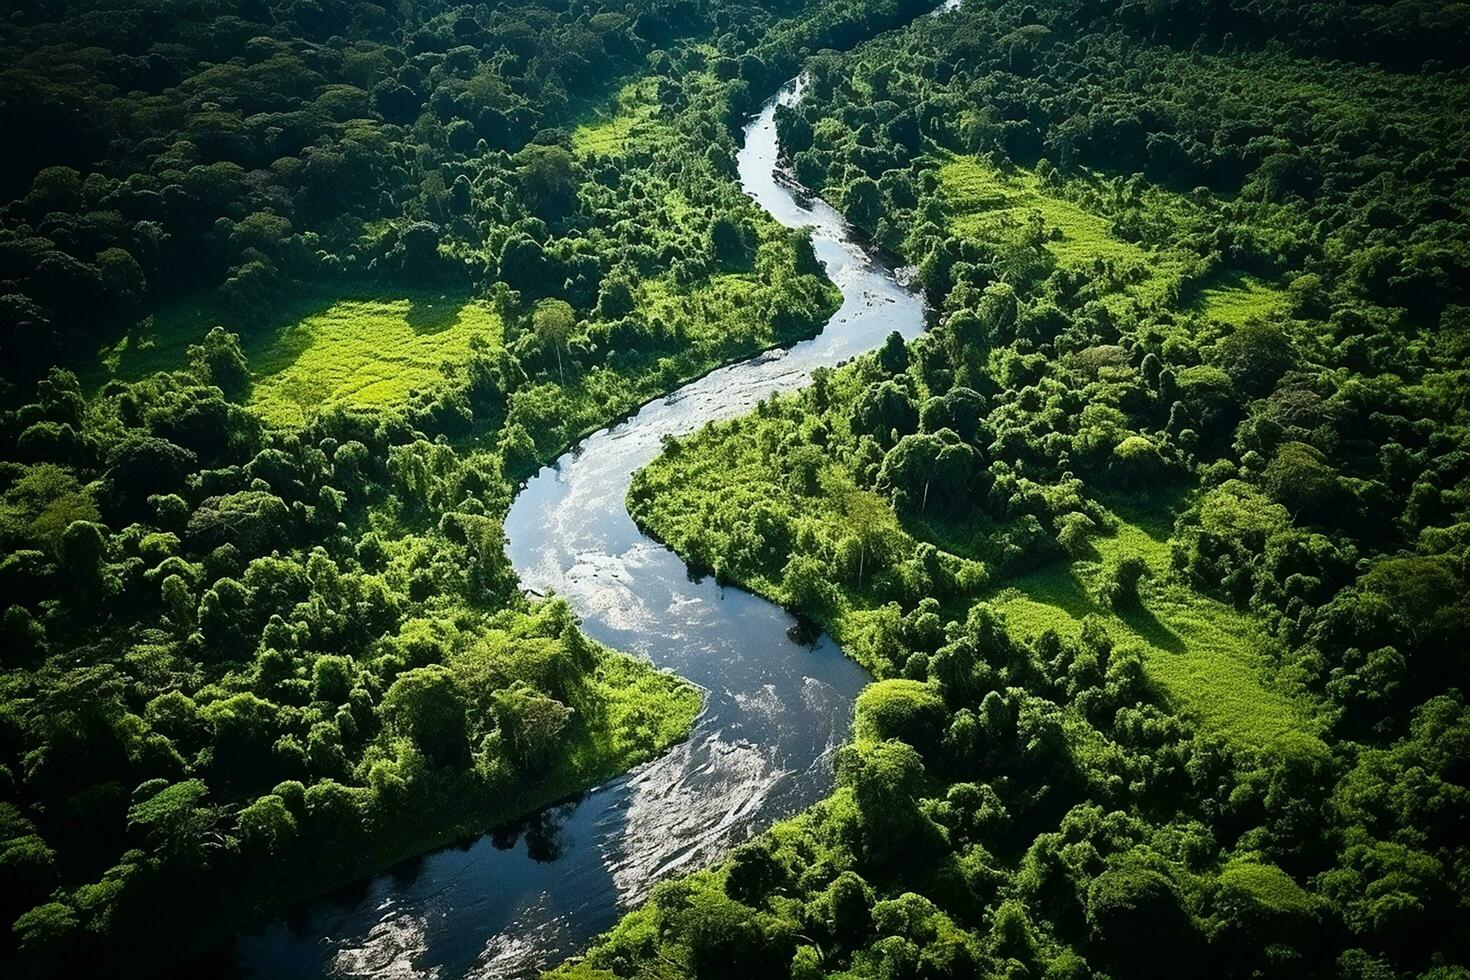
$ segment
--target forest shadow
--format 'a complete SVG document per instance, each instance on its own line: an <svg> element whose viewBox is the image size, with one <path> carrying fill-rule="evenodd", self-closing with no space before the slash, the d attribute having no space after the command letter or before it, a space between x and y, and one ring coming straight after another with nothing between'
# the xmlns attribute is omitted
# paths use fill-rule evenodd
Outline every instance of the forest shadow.
<svg viewBox="0 0 1470 980"><path fill-rule="evenodd" d="M1166 483L1149 489L1125 494L1113 492L1099 495L1100 502L1123 522L1137 528L1158 544L1166 543L1172 537L1177 514L1187 507L1192 488L1184 484Z"/></svg>
<svg viewBox="0 0 1470 980"><path fill-rule="evenodd" d="M1185 310L1236 325L1256 319L1265 319L1282 308L1286 301L1285 293L1268 279L1251 274L1241 269L1224 269L1195 284L1182 305Z"/></svg>
<svg viewBox="0 0 1470 980"><path fill-rule="evenodd" d="M1103 557L1094 540L1090 536L1071 546L1067 557L1073 562L1089 562L1099 564L1103 562Z"/></svg>
<svg viewBox="0 0 1470 980"><path fill-rule="evenodd" d="M289 310L272 317L249 333L239 331L242 350L256 380L271 376L288 368L306 353L313 341L313 331L306 325L309 319L325 314L339 301L338 297L320 293L291 304Z"/></svg>
<svg viewBox="0 0 1470 980"><path fill-rule="evenodd" d="M1182 638L1161 621L1153 612L1140 602L1133 605L1120 606L1114 610L1119 619L1136 634L1154 646L1171 653L1185 653L1187 648Z"/></svg>
<svg viewBox="0 0 1470 980"><path fill-rule="evenodd" d="M446 296L435 299L420 297L409 297L409 310L405 316L405 320L416 335L430 335L442 332L451 328L458 322L468 298L464 296Z"/></svg>
<svg viewBox="0 0 1470 980"><path fill-rule="evenodd" d="M959 557L979 561L987 560L990 537L996 527L995 522L985 515L947 515L939 511L928 514L913 514L901 509L897 513L899 528L916 541L927 542L942 550Z"/></svg>
<svg viewBox="0 0 1470 980"><path fill-rule="evenodd" d="M1197 283L1185 305L1186 309L1193 312L1203 312L1208 305L1207 298L1210 292L1247 291L1252 278L1244 270L1227 268L1208 276Z"/></svg>
<svg viewBox="0 0 1470 980"><path fill-rule="evenodd" d="M1011 581L1008 586L1035 602L1055 607L1080 622L1088 615L1107 613L1089 593L1084 584L1067 564L1056 563L1051 566L1025 575Z"/></svg>
<svg viewBox="0 0 1470 980"><path fill-rule="evenodd" d="M188 347L202 342L211 329L217 325L239 336L242 351L253 369L289 354L291 326L325 311L342 296L338 292L304 287L280 292L271 307L243 311L225 302L215 290L177 296L160 303L153 312L133 319L117 321L105 334L97 347L77 346L69 364L87 390L93 390L113 380L133 382L159 372L177 371L188 367ZM304 350L305 341L297 341Z"/></svg>
<svg viewBox="0 0 1470 980"><path fill-rule="evenodd" d="M821 638L824 631L822 626L814 620L800 614L792 612L793 622L787 629L786 634L793 644L809 648L814 647Z"/></svg>

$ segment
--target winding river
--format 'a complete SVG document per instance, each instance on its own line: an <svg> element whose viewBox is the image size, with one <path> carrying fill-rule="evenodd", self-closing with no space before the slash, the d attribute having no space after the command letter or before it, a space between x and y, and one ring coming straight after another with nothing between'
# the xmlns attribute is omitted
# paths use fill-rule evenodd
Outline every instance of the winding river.
<svg viewBox="0 0 1470 980"><path fill-rule="evenodd" d="M544 811L518 830L491 834L426 855L334 895L307 903L282 921L236 940L233 957L244 975L410 978L513 977L532 975L585 946L663 877L707 865L752 834L826 796L832 785L832 753L848 734L852 704L867 676L824 635L813 645L792 639L794 620L784 610L743 590L691 578L680 558L636 529L623 503L633 473L658 455L662 438L747 412L763 397L801 387L816 366L830 366L875 347L892 331L915 337L925 326L923 301L856 243L840 214L820 200L808 200L777 174L776 105L801 97L798 85L785 87L748 126L738 163L744 189L781 224L812 229L815 252L842 293L842 305L818 337L714 371L588 438L535 476L517 497L506 521L509 554L526 588L567 596L589 635L616 648L636 651L704 687L707 704L689 740L663 756L569 803Z"/></svg>

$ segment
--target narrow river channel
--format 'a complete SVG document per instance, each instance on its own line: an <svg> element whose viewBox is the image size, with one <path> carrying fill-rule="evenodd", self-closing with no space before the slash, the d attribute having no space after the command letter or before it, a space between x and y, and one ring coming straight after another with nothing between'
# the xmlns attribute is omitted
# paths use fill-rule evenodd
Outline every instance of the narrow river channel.
<svg viewBox="0 0 1470 980"><path fill-rule="evenodd" d="M820 200L806 200L777 174L779 148L773 118L777 104L801 97L797 85L787 85L747 127L738 170L745 190L780 223L812 229L815 252L842 293L842 306L816 338L718 370L645 407L630 419L591 436L534 477L516 498L506 522L509 554L526 588L565 595L593 638L641 654L704 687L707 705L689 740L655 761L533 819L517 831L491 834L423 856L345 891L304 904L283 920L237 939L233 957L244 975L266 977L499 978L532 975L584 947L663 877L707 865L754 832L817 801L832 789L832 752L847 737L853 703L867 676L826 637L807 645L789 637L794 621L783 609L742 590L691 579L680 558L636 529L624 506L632 474L657 456L662 438L747 412L763 397L807 384L811 371L877 347L892 330L911 338L924 329L923 301L856 243L841 215Z"/></svg>

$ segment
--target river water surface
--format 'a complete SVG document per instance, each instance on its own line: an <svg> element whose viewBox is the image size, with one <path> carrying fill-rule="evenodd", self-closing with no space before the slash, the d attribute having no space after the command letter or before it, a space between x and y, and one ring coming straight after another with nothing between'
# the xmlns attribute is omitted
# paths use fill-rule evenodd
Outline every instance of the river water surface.
<svg viewBox="0 0 1470 980"><path fill-rule="evenodd" d="M423 856L340 893L304 904L284 920L235 940L234 958L244 975L407 978L516 977L534 974L584 947L660 879L709 864L752 834L828 795L832 785L832 754L848 734L853 700L868 678L825 635L812 645L792 640L793 618L779 607L740 589L691 579L680 558L636 529L624 506L632 474L657 456L662 438L749 411L761 398L807 384L811 371L877 347L892 330L910 339L924 329L923 301L855 242L845 221L821 200L807 200L777 173L779 150L773 119L776 103L800 98L797 86L789 85L748 125L738 164L744 189L781 224L812 229L815 252L842 293L842 306L816 338L715 371L590 437L538 473L518 495L506 520L509 554L526 588L565 595L591 636L618 649L638 652L704 687L707 704L689 740L663 756L569 803L544 811L518 831L491 834Z"/></svg>

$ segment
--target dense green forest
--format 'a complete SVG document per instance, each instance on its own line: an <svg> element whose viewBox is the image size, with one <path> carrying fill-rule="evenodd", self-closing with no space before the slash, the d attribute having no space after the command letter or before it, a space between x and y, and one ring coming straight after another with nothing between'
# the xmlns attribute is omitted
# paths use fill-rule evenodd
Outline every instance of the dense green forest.
<svg viewBox="0 0 1470 980"><path fill-rule="evenodd" d="M582 436L720 364L815 334L839 304L806 235L779 226L741 191L734 162L741 125L785 80L804 73L803 100L776 115L792 174L912 271L936 313L930 332L816 374L810 387L668 444L628 494L631 514L700 572L751 588L822 625L871 673L830 799L737 848L724 864L664 884L561 977L709 977L1466 976L1470 960L1470 735L1470 6L1362 0L973 0L933 18L919 0L501 0L20 0L0 23L0 516L0 972L150 971L219 941L251 918L595 785L685 738L702 704L694 685L587 638L565 600L524 595L505 551L503 520L519 483Z"/></svg>
<svg viewBox="0 0 1470 980"><path fill-rule="evenodd" d="M663 886L562 977L677 977L1466 976L1470 889L1470 711L1465 704L1470 626L1470 386L1470 84L1463 62L1464 7L1405 4L1099 3L990 0L809 61L804 101L777 117L794 173L914 269L939 318L923 339L890 343L739 419L672 442L628 494L633 516L700 570L754 589L821 623L878 679L858 700L855 739L837 759L839 788L828 801L739 848L723 866Z"/></svg>
<svg viewBox="0 0 1470 980"><path fill-rule="evenodd" d="M903 6L824 3L777 9L739 3L504 4L77 0L20 4L0 25L0 117L12 140L0 168L0 350L5 365L0 494L4 636L0 688L0 959L57 969L127 955L143 969L224 937L247 916L519 815L627 768L685 735L701 703L692 686L586 639L565 603L524 598L505 554L501 522L516 484L574 438L718 363L815 332L837 301L803 237L779 228L738 190L733 140L748 109L817 46L849 44L908 17Z"/></svg>

